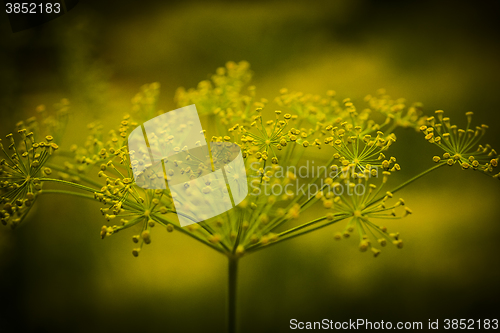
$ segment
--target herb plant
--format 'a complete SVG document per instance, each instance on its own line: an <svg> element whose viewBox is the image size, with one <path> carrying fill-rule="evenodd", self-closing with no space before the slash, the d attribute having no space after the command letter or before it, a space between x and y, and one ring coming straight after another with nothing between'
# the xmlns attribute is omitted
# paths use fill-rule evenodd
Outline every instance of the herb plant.
<svg viewBox="0 0 500 333"><path fill-rule="evenodd" d="M136 185L132 170L137 161L127 147L128 134L138 125L162 113L157 106L159 83L145 85L133 99L131 113L123 116L116 129L110 130L97 123L88 124L88 139L65 150L59 148L68 116L69 102L63 99L51 114L44 106L38 107L36 116L17 124L17 133L8 135L0 146L5 156L0 160L0 215L2 224L14 228L22 223L40 195L63 194L93 200L100 204L104 222L99 234L103 239L126 229L134 244L132 254L137 257L154 238L154 230L163 227L169 232L179 232L228 257L228 332L236 332L236 297L238 264L241 258L285 241L332 225L334 239L359 236L359 250L379 257L382 248L388 244L400 249L404 244L401 236L375 220L380 220L392 227L392 219L400 219L412 213L402 198L396 197L396 193L419 178L438 168L457 165L468 172L474 170L499 179L497 151L481 141L488 126L473 126L472 112L467 112L467 128L460 129L439 109L434 116L424 115L420 102L408 106L404 99L392 99L382 90L366 97L364 106L357 106L348 98L338 101L334 91L327 91L325 96L293 92L283 89L273 101L256 97L256 87L249 85L252 75L248 62L228 62L225 67L218 68L211 80L201 81L196 89L177 89L175 100L179 107L195 104L200 115L207 124L205 137L212 142L237 144L241 149L247 173L249 194L236 208L210 219L183 227L179 225L172 195L169 190L146 190ZM440 156L429 155L429 168L390 189L386 184L392 173L405 171L390 153L390 146L398 144L394 131L398 128L407 128L444 151ZM179 160L167 173L184 175L189 179L198 176L198 169ZM65 185L66 189L54 189L51 184ZM269 106L272 101L279 110ZM299 170L307 170L305 177ZM210 183L205 193L210 194ZM50 161L59 155L57 162Z"/></svg>

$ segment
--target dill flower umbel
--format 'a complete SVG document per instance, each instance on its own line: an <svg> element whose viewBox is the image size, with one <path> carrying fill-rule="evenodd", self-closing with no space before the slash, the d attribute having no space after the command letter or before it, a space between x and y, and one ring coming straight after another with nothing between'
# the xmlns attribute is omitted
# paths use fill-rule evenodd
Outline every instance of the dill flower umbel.
<svg viewBox="0 0 500 333"><path fill-rule="evenodd" d="M399 127L417 128L421 121L421 104L415 104L407 108L403 99L393 100L380 89L375 96L368 96L364 99L371 107L358 109L351 99L337 100L335 91L331 90L324 96L289 91L284 87L274 100L282 110L267 110L268 99L256 99L254 87L249 87L250 96L241 94L246 83L241 77L247 78L248 64L244 62L239 64L229 63L212 77L212 82L202 81L197 89L178 89L176 100L180 107L195 103L217 128L209 128L210 135L217 133L222 136L213 135L212 141L228 141L239 145L243 151L251 195L240 204L230 220L227 215L217 219L217 224L227 224L230 235L221 238L230 240L226 246L243 254L320 227L348 218L349 214L336 211L334 200L341 200L336 196L326 199L329 185L318 176L307 179L300 179L295 172L282 172L284 167L297 165L303 161L308 147L321 148L321 163L335 173L331 181L347 181L342 175L350 174L348 179L357 181L362 179L366 171L370 172L370 177L382 176L382 171L393 172L402 170L395 157L386 155L390 147L397 140L393 130ZM330 208L329 215L310 222L298 229L293 228L280 234L274 231L299 219L304 211L321 204ZM294 192L293 183L299 181L309 186L316 186L317 190L307 194ZM229 104L217 88L223 85L228 88L233 99ZM288 188L279 194L268 193L272 188ZM394 217L387 215L380 214L380 217Z"/></svg>
<svg viewBox="0 0 500 333"><path fill-rule="evenodd" d="M176 103L180 106L195 104L200 115L209 115L213 121L227 126L231 122L236 120L240 123L246 123L250 121L249 114L254 103L259 103L261 108L268 102L265 100L255 101L255 86L249 86L247 89L249 95L242 93L243 89L252 78L252 74L249 63L244 60L238 63L232 62L228 62L225 67L219 67L214 75L211 76L211 80L204 80L199 83L197 89L185 89L181 87L177 89L175 96ZM223 126L218 126L219 134L223 135L227 133Z"/></svg>
<svg viewBox="0 0 500 333"><path fill-rule="evenodd" d="M23 128L18 131L21 142L16 144L13 133L7 135L8 143L7 151L0 139L0 147L5 157L0 160L0 215L2 224L11 226L13 229L24 219L36 200L37 194L41 191L43 184L40 177L51 174L53 170L44 166L52 153L59 148L50 135L46 136L45 141L36 142L33 132L27 133L27 129ZM21 128L23 123L19 123Z"/></svg>
<svg viewBox="0 0 500 333"><path fill-rule="evenodd" d="M353 183L347 184L352 188L361 183L367 190L362 195L350 196L347 195L337 196L327 193L327 196L332 197L336 209L335 210L348 216L349 220L342 232L335 233L335 239L340 240L342 237L349 238L352 232L357 231L360 239L360 250L363 252L370 248L376 258L380 254L380 250L372 245L372 241L376 241L380 247L386 246L387 242L391 242L399 248L403 248L403 243L398 233L388 233L386 226L380 226L373 221L373 219L399 219L408 215L412 212L405 204L404 199L400 199L391 204L386 203L393 198L393 193L389 192L381 193L383 185L386 183L391 173L387 171L383 172L382 180L379 185L375 184L374 179L370 175L370 171L366 170L363 174L359 176L357 184ZM397 212L398 207L403 210L403 214ZM340 183L336 183L334 187L342 185Z"/></svg>
<svg viewBox="0 0 500 333"><path fill-rule="evenodd" d="M259 115L254 116L253 121L248 127L236 125L241 129L242 134L241 139L242 146L245 150L245 156L254 154L258 161L266 161L269 159L274 164L278 164L278 152L284 149L287 145L291 143L292 147L296 144L300 144L304 147L308 147L309 143L306 139L315 131L302 131L293 127L289 127L298 120L296 115L286 114L282 115L282 111L275 111L276 119L267 121L264 125L262 118L262 109L257 107L256 112ZM316 140L313 144L319 147L320 143ZM231 127L230 131L232 132L236 129Z"/></svg>
<svg viewBox="0 0 500 333"><path fill-rule="evenodd" d="M406 99L402 98L394 99L387 95L385 89L379 89L375 95L367 95L365 99L369 104L371 110L381 113L387 117L386 121L390 129L393 129L397 127L410 128L418 129L419 126L425 124L426 117L423 114L423 104L418 102L412 103L408 108ZM389 132L392 130L383 130Z"/></svg>
<svg viewBox="0 0 500 333"><path fill-rule="evenodd" d="M444 113L442 110L436 110L434 116L427 118L427 125L423 125L419 128L423 133L427 141L436 145L446 152L441 157L435 155L433 159L436 163L445 162L449 165L459 164L463 170L478 170L494 177L500 179L500 174L497 169L499 162L499 154L488 144L482 145L480 143L488 127L487 125L472 127L472 112L466 112L467 121L467 125L465 129L461 129L456 125L452 125L449 117L443 117Z"/></svg>
<svg viewBox="0 0 500 333"><path fill-rule="evenodd" d="M334 158L338 160L340 165L345 167L353 163L358 171L362 172L368 167L379 167L384 170L399 171L401 167L396 163L396 157L391 157L387 159L383 152L387 150L396 141L396 137L392 133L386 137L382 131L376 131L376 137L372 138L371 134L363 134L362 127L358 125L354 126L346 122L342 122L339 126L329 126L325 128L333 135L326 138L325 142L332 146L335 150Z"/></svg>
<svg viewBox="0 0 500 333"><path fill-rule="evenodd" d="M274 101L282 110L271 110L265 98L256 98L256 88L248 85L252 75L248 62L228 62L225 67L219 68L209 81L202 81L196 89L178 89L175 99L180 107L195 103L200 114L208 118L208 129L202 131L205 139L210 138L212 153L200 146L197 152L187 150L176 143L184 140L191 131L189 125L176 125L182 120L158 123L148 137L148 147L130 151L130 136L141 123L166 113L158 109L159 83L145 84L132 100L131 114L123 117L115 129L108 130L97 121L88 125L89 134L82 144L73 146L61 156L67 160L57 164L47 164L48 157L57 147L52 136L46 136L46 141L36 142L34 138L40 126L33 120L20 124L21 145L16 145L12 135L7 136L11 153L2 148L7 158L1 161L2 222L13 226L19 223L40 193L72 194L97 200L104 206L100 210L105 221L100 230L101 237L105 238L125 229L135 228L131 239L136 244L132 252L136 257L144 244L151 244L154 225L162 226L169 231L177 230L226 255L239 257L266 247L345 220L346 224L336 237L346 237L356 230L359 234L361 250L371 249L375 256L380 253L375 241L381 246L389 240L401 248L403 243L397 234L387 234L386 229L375 223L372 219L396 219L411 213L402 200L389 204L394 193L435 168L425 171L390 191L381 191L391 173L402 169L394 156L389 155L390 147L396 143L395 128L420 128L428 140L445 150L444 158L434 157L439 166L458 163L464 168L492 173L498 164L498 154L488 145L476 147L487 126L470 129L471 112L467 114L469 122L465 130L456 129L438 110L435 117L423 118L421 104L417 103L407 106L405 99L393 99L382 90L363 99L369 105L360 108L350 99L337 100L335 91L329 89L325 96L292 92L283 87ZM246 175L242 175L234 165L226 169L225 183L213 181L197 185L201 196L211 197L216 193L240 192L240 196L247 193L245 185L250 189L248 196L239 198L235 209L210 218L199 215L185 203L195 180L214 171L213 166L225 165L240 148ZM45 117L44 125L60 133L68 102L63 100L55 117ZM57 182L91 194L40 188L46 182ZM323 171L304 176L295 168L310 162L320 165ZM163 159L162 151L175 152L176 158ZM199 223L181 227L179 219L191 220ZM171 190L169 184L185 184L184 190ZM147 164L150 156L158 157L161 163ZM178 205L184 205L185 212L175 211ZM361 186L367 191L350 193ZM230 205L221 201L211 205ZM46 108L40 107L39 111L42 115ZM348 192L336 193L341 188Z"/></svg>
<svg viewBox="0 0 500 333"><path fill-rule="evenodd" d="M24 220L36 201L37 196L41 192L45 177L49 176L52 172L52 168L47 166L48 161L59 147L56 141L60 139L64 132L68 117L69 103L66 98L55 104L53 110L49 110L43 105L39 105L36 109L36 115L24 121L17 122L17 134L10 133L6 137L6 141L0 140L0 146L3 156L0 160L0 220L2 224L14 228Z"/></svg>
<svg viewBox="0 0 500 333"><path fill-rule="evenodd" d="M432 117L423 116L420 102L410 105L403 99L393 99L382 90L365 98L363 108L349 98L337 100L335 91L329 89L324 96L281 89L274 100L280 110L271 109L268 98L256 98L256 88L249 85L252 74L248 62L228 62L207 80L200 82L196 89L177 89L175 100L180 108L194 104L207 123L206 129L177 117L175 112L170 114L158 109L159 82L144 85L132 100L131 113L124 116L111 131L99 122L89 123L87 139L59 153L60 163L50 164L49 158L60 148L56 143L62 134L69 104L66 99L57 104L55 114L49 115L41 105L37 110L43 119L32 118L18 124L18 141L10 133L0 145L4 158L0 159L0 222L13 228L24 220L39 195L61 194L89 199L99 203L104 222L95 232L103 239L125 230L130 231L132 255L137 257L145 244L151 244L157 229L179 232L228 257L228 321L230 333L235 331L235 303L237 263L241 257L308 233L330 226L337 240L358 234L360 252L370 251L377 258L388 242L400 249L404 244L398 232L390 232L381 222L404 218L413 212L394 194L421 177L444 165L460 164L463 169L479 170L496 178L499 156L489 145L479 144L488 126L471 127L472 112L467 113L467 127L461 130L439 111ZM387 153L397 141L394 131L399 128L420 129L428 141L444 150L444 155L432 157L437 164L389 190L385 187L391 174L402 169L395 157ZM55 183L68 189L50 189L50 183ZM194 138L190 150L184 142ZM146 139L146 121L151 126Z"/></svg>

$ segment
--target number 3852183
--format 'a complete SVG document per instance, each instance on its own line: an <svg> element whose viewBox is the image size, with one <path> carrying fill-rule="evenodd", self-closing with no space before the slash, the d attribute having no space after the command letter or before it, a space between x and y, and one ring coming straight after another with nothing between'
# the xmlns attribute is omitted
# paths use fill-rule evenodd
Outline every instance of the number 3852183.
<svg viewBox="0 0 500 333"><path fill-rule="evenodd" d="M44 13L49 14L53 13L57 14L61 12L61 4L56 2L54 3L6 3L6 14L42 14Z"/></svg>

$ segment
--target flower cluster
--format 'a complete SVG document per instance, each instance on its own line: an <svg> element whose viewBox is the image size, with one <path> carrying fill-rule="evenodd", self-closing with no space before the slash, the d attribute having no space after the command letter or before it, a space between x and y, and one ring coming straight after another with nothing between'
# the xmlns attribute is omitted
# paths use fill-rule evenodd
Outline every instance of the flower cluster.
<svg viewBox="0 0 500 333"><path fill-rule="evenodd" d="M312 124L320 123L330 119L334 116L342 114L343 110L339 102L335 98L336 92L332 90L327 91L325 98L319 95L307 94L300 92L291 92L286 88L282 88L280 91L280 96L276 97L275 101L280 107L289 109L293 113Z"/></svg>
<svg viewBox="0 0 500 333"><path fill-rule="evenodd" d="M247 87L248 95L242 93L243 88L248 84L252 77L249 62L243 61L238 63L232 62L228 62L225 67L221 67L216 70L216 74L212 75L211 80L204 80L199 83L197 89L190 89L178 88L176 92L175 99L176 103L180 106L195 104L200 115L208 115L214 124L220 124L225 125L217 128L219 134L223 135L227 134L227 127L232 121L237 121L241 124L246 124L250 122L250 113L253 107L264 107L267 102L266 98L259 101L255 100L255 86Z"/></svg>
<svg viewBox="0 0 500 333"><path fill-rule="evenodd" d="M289 93L287 89L282 89L275 101L284 111L267 111L267 99L255 99L255 87L249 86L249 96L241 93L251 76L247 62L237 64L230 62L223 68L219 68L211 81L202 81L196 89L178 89L175 99L180 107L195 103L200 114L208 116L209 124L214 124L217 128L208 128L212 142L233 143L241 148L247 171L251 193L235 210L195 225L179 229L223 252L241 255L263 247L271 243L290 238L304 231L325 226L352 217L363 223L370 223L369 218L393 217L391 206L389 215L384 215L385 198L336 196L329 185L356 181L368 183L379 175L379 171L399 171L401 168L394 157L386 157L385 153L396 140L393 130L398 127L414 126L419 119L416 105L407 111L400 100L395 108L383 107L383 101L387 104L395 104L384 96L365 99L375 108L358 111L350 99L337 102L334 91L328 91L326 97L299 93ZM146 168L139 164L149 152L145 151L130 151L130 167L139 170L141 184L147 182L151 188L158 187L168 179L181 176L186 179L194 179L210 170L209 166L198 159L193 159L189 153L181 160L165 160L163 164L165 176L160 168ZM304 180L292 172L280 173L282 166L299 164L309 146L319 148L328 161L323 161L326 167L337 172L327 185L319 176ZM132 180L130 192L137 191L143 194L133 200L135 205L161 208L165 214L176 213L173 203L176 199L168 190L160 197L149 190L138 189ZM326 215L298 229L293 228L279 234L274 230L300 219L306 209L320 205L329 210ZM267 190L276 186L285 187L299 181L314 184L323 183L312 196L288 190L278 194L265 195ZM362 210L362 215L357 217L357 210L353 209L350 213L339 203L343 200L353 200L367 204L371 200L382 201L370 210ZM155 104L154 99L148 100L147 95L156 96L156 86L143 86L141 93L134 100L134 108L145 103L149 105ZM158 215L144 215L145 209L135 211L129 206L127 212L135 224L138 220L165 223L156 219ZM149 139L150 151L162 150L161 145L168 145L173 139L172 134L164 140L153 134ZM111 234L129 226L129 220L120 226L103 227L102 235ZM235 181L238 175L228 172L228 182ZM173 133L176 129L161 128L162 133ZM213 184L207 186L206 193L214 191ZM108 178L107 182L113 184L118 181ZM151 204L151 198L156 198L156 204ZM366 232L359 234L366 239ZM143 231L149 232L143 223ZM112 202L117 199L107 198Z"/></svg>
<svg viewBox="0 0 500 333"><path fill-rule="evenodd" d="M0 148L5 158L0 159L0 220L3 225L8 225L13 228L20 224L27 215L34 203L38 194L42 189L44 176L48 176L52 173L52 169L45 166L50 157L59 147L54 141L53 135L47 135L44 141L37 141L34 132L40 132L36 118L30 118L27 122L27 126L23 121L17 124L19 137L20 141L16 143L13 133L6 135L7 143L6 148L0 139ZM58 124L53 118L47 118L51 121L52 129L56 128ZM44 111L44 107L39 107L38 110Z"/></svg>
<svg viewBox="0 0 500 333"><path fill-rule="evenodd" d="M396 141L396 136L392 133L386 135L381 131L377 130L375 138L372 135L375 125L366 125L363 121L357 122L353 120L352 123L339 120L337 126L329 125L324 129L332 136L325 138L325 143L331 145L335 150L334 158L338 160L341 166L355 165L357 171L361 172L372 166L379 167L385 170L400 171L400 166L396 162L395 156L387 159L383 152L388 150L391 145ZM366 121L368 111L362 111L367 115L360 118ZM356 111L352 111L353 117L358 116Z"/></svg>
<svg viewBox="0 0 500 333"><path fill-rule="evenodd" d="M450 117L444 117L444 112L441 110L436 110L434 116L427 118L427 125L423 125L419 128L423 133L427 141L436 145L444 151L442 158L434 155L433 160L437 163L444 161L451 167L455 164L459 164L463 170L479 170L496 178L500 179L500 172L496 169L499 163L499 154L488 144L484 145L480 144L488 126L483 124L480 126L472 127L472 112L466 112L467 121L467 125L465 129L458 128L458 126L450 123Z"/></svg>
<svg viewBox="0 0 500 333"><path fill-rule="evenodd" d="M131 111L133 116L140 121L145 121L157 115L157 113L164 113L161 111L157 111L157 104L159 95L160 85L157 81L153 83L144 85L140 88L140 92L135 95L132 99L132 107Z"/></svg>
<svg viewBox="0 0 500 333"><path fill-rule="evenodd" d="M369 104L371 110L381 113L387 117L383 124L389 125L393 129L397 127L410 128L418 129L419 126L425 123L426 116L424 116L422 111L423 107L422 103L414 103L409 107L406 106L406 101L404 98L394 99L387 95L385 89L379 89L375 95L367 95L365 99Z"/></svg>
<svg viewBox="0 0 500 333"><path fill-rule="evenodd" d="M200 82L197 89L178 89L175 99L179 107L195 104L200 115L206 117L208 128L197 134L210 141L211 153L200 141L196 142L197 149L189 150L181 144L193 131L179 119L154 123L154 131L148 132L147 147L130 145L131 133L143 123L165 112L157 109L160 84L156 83L144 85L132 101L131 115L123 116L116 130L107 131L100 123L88 124L89 135L82 145L74 145L60 155L66 161L52 165L46 163L57 147L52 135L45 136L45 141L37 141L40 126L33 119L19 125L20 144L16 144L12 134L7 136L8 148L2 150L6 157L0 161L0 215L2 223L15 226L24 218L38 195L54 193L69 194L98 201L104 206L100 209L106 224L100 228L100 237L105 238L125 229L132 228L133 255L138 256L144 244L151 244L153 227L162 226L170 232L176 230L230 257L235 258L334 224L345 223L333 238L349 237L355 232L359 234L361 252L370 250L376 258L382 248L389 242L402 249L403 243L398 233L388 233L387 228L376 223L374 219L393 220L407 216L411 211L402 199L393 200L394 194L418 178L443 165L460 164L463 169L480 170L497 178L498 154L488 145L479 145L487 126L471 127L471 113L467 113L467 129L459 129L439 110L434 117L422 117L422 105L417 103L407 107L405 99L393 99L382 90L364 100L368 107L357 108L352 99L337 100L334 90L327 91L325 96L291 92L283 87L274 101L281 110L270 110L267 99L257 99L255 87L247 86L252 75L247 62L230 62L217 70L210 80ZM427 140L445 151L443 157L435 156L434 160L438 165L423 172L389 191L383 189L392 173L402 168L388 152L397 139L393 131L398 128L420 129ZM204 214L196 216L195 208L186 198L196 185L201 201L215 193L228 193L248 185L248 194L235 208L211 218ZM44 126L60 134L68 103L63 100L55 117L45 117ZM211 174L222 165L226 166L224 176L226 182L205 180L196 184L195 180ZM246 172L246 181L237 169L242 165L227 166L240 151ZM297 167L308 168L311 161L321 166L321 171L303 176ZM48 181L71 187L74 192L41 188ZM232 204L224 200L212 201L213 206ZM180 219L198 223L180 227ZM175 157L164 159L164 151L175 152ZM181 212L176 210L177 204L186 209ZM173 190L168 184L182 185Z"/></svg>
<svg viewBox="0 0 500 333"><path fill-rule="evenodd" d="M337 211L347 215L349 220L343 231L335 234L335 239L339 240L343 237L348 238L354 230L357 230L360 238L360 250L363 252L370 248L376 258L380 254L380 250L372 245L372 237L382 248L390 241L399 248L403 248L403 242L399 236L399 233L388 233L386 226L380 226L373 222L373 219L399 219L413 213L405 204L404 200L400 198L393 204L386 203L393 198L393 193L388 191L380 196L383 186L387 181L391 173L387 171L383 171L382 182L378 185L375 183L369 168L358 177L357 183L350 183L346 185L354 188L360 184L367 189L363 194L352 196L337 196L330 191L326 193L326 197L331 197L328 207L335 205ZM396 210L399 207L404 207L404 213L398 215ZM333 188L342 184L336 183Z"/></svg>
<svg viewBox="0 0 500 333"><path fill-rule="evenodd" d="M256 111L257 115L253 117L253 121L249 127L241 126L238 124L229 131L233 132L239 129L241 134L241 144L244 149L244 157L255 154L257 161L267 161L268 157L273 164L278 164L278 152L282 151L288 146L292 148L298 144L305 148L311 145L316 146L320 148L321 144L318 139L315 140L310 143L307 139L314 133L314 130L300 129L289 126L297 122L297 115L292 115L288 113L283 115L281 111L275 111L276 119L264 122L262 118L262 109L257 107Z"/></svg>

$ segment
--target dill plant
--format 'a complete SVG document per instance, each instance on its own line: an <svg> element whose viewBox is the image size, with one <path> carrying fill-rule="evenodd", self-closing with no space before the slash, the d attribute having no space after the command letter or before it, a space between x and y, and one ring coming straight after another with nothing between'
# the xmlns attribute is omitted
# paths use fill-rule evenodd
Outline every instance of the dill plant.
<svg viewBox="0 0 500 333"><path fill-rule="evenodd" d="M192 89L178 88L174 99L179 107L195 104L199 113L207 122L206 139L221 144L229 142L240 146L244 160L250 194L234 209L210 219L183 227L179 226L172 194L167 190L147 190L136 185L132 170L138 162L137 152L128 151L127 138L131 131L143 122L163 113L157 106L159 83L144 85L133 99L130 114L124 115L117 128L109 131L98 123L89 123L87 140L64 151L58 150L70 103L66 99L57 104L54 112L48 113L43 105L37 108L38 115L18 124L16 136L9 133L1 147L5 157L0 160L0 215L2 224L14 228L22 222L40 195L63 194L98 201L105 223L99 231L103 239L128 228L133 244L132 255L137 256L154 237L153 228L158 225L170 232L179 232L228 257L228 332L236 332L236 294L238 265L240 258L284 241L336 224L333 238L338 240L358 234L360 252L370 251L376 258L387 243L401 249L404 243L399 234L373 221L399 219L412 213L402 198L395 198L395 193L419 178L440 167L458 164L465 170L475 170L499 178L497 152L488 145L480 144L487 126L472 127L472 112L467 112L467 129L459 129L439 110L431 117L424 116L420 102L407 106L405 99L393 99L382 90L365 98L366 105L359 110L350 99L336 100L334 91L328 91L325 96L282 90L274 100L281 110L270 110L267 99L256 97L256 88L249 85L252 75L248 62L228 62L225 67L218 68L215 74ZM402 168L388 151L396 141L394 130L400 127L422 132L426 140L444 150L443 155L430 158L437 164L393 188L387 188L386 184L392 173L399 172ZM169 175L179 174L189 179L196 178L207 165L191 165L185 161L175 161L167 171ZM305 179L286 166L297 166L309 159L317 159L323 168L325 177L318 173ZM314 188L313 192L301 193L287 186L300 181ZM50 189L50 182L66 185L67 189ZM152 174L146 175L152 183L165 180ZM59 155L65 162L51 163L53 155ZM366 189L363 193L349 192L359 185ZM236 174L228 172L228 182L237 181ZM273 187L290 189L277 194L272 191ZM209 194L211 189L208 183L205 193ZM339 187L347 190L338 193Z"/></svg>

